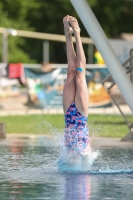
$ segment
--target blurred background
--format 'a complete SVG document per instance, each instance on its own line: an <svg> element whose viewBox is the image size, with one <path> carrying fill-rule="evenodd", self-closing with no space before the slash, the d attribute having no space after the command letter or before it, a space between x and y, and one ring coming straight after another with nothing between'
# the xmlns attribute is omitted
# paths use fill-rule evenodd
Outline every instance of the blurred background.
<svg viewBox="0 0 133 200"><path fill-rule="evenodd" d="M105 63L86 31L74 9L70 1L66 0L38 0L40 1L31 0L30 3L26 0L18 0L14 1L8 0L1 0L0 3L0 48L0 104L1 112L12 110L29 110L29 108L43 109L46 108L62 108L62 91L66 75L67 62L66 53L66 48L64 34L62 19L67 14L72 15L78 19L81 30L81 37L83 37L83 45L87 60L87 66L86 77L90 99L90 108L112 107L114 104L110 96L106 91L105 85L112 83L109 82L103 86L101 83L103 79L110 75ZM121 63L124 63L130 56L130 51L133 46L133 41L132 36L128 33L132 33L133 1L115 0L87 0L107 36L112 47ZM125 105L125 102L118 88L115 83L111 90L119 104ZM130 77L132 80L132 71L130 71Z"/></svg>
<svg viewBox="0 0 133 200"><path fill-rule="evenodd" d="M0 0L0 16L1 14L0 23L0 27L8 28L12 28L22 30L32 31L44 33L60 34L64 34L63 26L62 21L63 17L68 14L72 15L78 19L81 29L81 36L88 37L88 35L86 31L74 9L70 1L66 0L56 0L52 1L40 0L39 1L31 0L29 4L26 0L16 0L14 3L10 0ZM109 1L101 0L87 0L108 38L120 38L121 32L132 33L133 6L133 1L113 0L107 0ZM9 43L8 62L12 62L15 63L19 62L24 63L43 63L43 41L38 39L34 39L16 36L16 37L9 36L8 40ZM50 44L50 63L66 63L66 54L65 43L52 41ZM87 56L88 56L87 49L88 51L88 45L83 45ZM2 48L0 48L0 58L2 61ZM0 45L2 45L2 40L0 40Z"/></svg>

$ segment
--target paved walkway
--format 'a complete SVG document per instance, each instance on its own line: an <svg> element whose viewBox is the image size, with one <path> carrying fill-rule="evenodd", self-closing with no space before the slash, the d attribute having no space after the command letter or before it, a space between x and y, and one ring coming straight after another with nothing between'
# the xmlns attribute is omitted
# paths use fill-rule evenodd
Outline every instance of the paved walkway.
<svg viewBox="0 0 133 200"><path fill-rule="evenodd" d="M127 148L125 147L132 148L133 148L133 141L131 142L127 141L129 142L125 142L121 141L121 138L113 138L97 137L92 137L91 140L92 146L97 147L112 147L112 148L116 147Z"/></svg>

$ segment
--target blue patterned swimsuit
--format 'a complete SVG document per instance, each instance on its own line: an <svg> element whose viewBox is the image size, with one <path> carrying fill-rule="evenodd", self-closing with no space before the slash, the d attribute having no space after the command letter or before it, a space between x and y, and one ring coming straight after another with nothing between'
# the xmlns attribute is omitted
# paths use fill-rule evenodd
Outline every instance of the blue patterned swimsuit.
<svg viewBox="0 0 133 200"><path fill-rule="evenodd" d="M89 131L87 125L87 117L83 116L78 110L74 102L73 102L68 109L65 115L65 125L66 123L65 130L65 147L66 147L68 151L72 152L76 152L80 154L84 151L87 146L89 142Z"/></svg>

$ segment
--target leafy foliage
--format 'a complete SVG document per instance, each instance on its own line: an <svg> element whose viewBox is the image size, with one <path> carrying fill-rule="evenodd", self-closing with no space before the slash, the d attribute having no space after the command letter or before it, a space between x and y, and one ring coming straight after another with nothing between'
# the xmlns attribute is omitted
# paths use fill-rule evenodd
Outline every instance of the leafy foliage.
<svg viewBox="0 0 133 200"><path fill-rule="evenodd" d="M115 0L99 0L101 1L95 0L95 4L91 6L95 14L103 29L108 37L113 38L117 38L119 37L121 32L132 32L131 26L133 15L133 1ZM89 3L89 0L88 1Z"/></svg>

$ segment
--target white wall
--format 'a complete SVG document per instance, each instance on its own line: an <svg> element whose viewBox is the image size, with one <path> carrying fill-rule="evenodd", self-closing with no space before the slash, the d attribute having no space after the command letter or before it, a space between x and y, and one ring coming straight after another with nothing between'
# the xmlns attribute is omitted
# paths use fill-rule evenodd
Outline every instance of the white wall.
<svg viewBox="0 0 133 200"><path fill-rule="evenodd" d="M125 41L121 39L109 39L109 42L111 46L118 58L121 63L125 62L125 59L126 61L129 57L129 52L132 47L133 49L133 42Z"/></svg>

